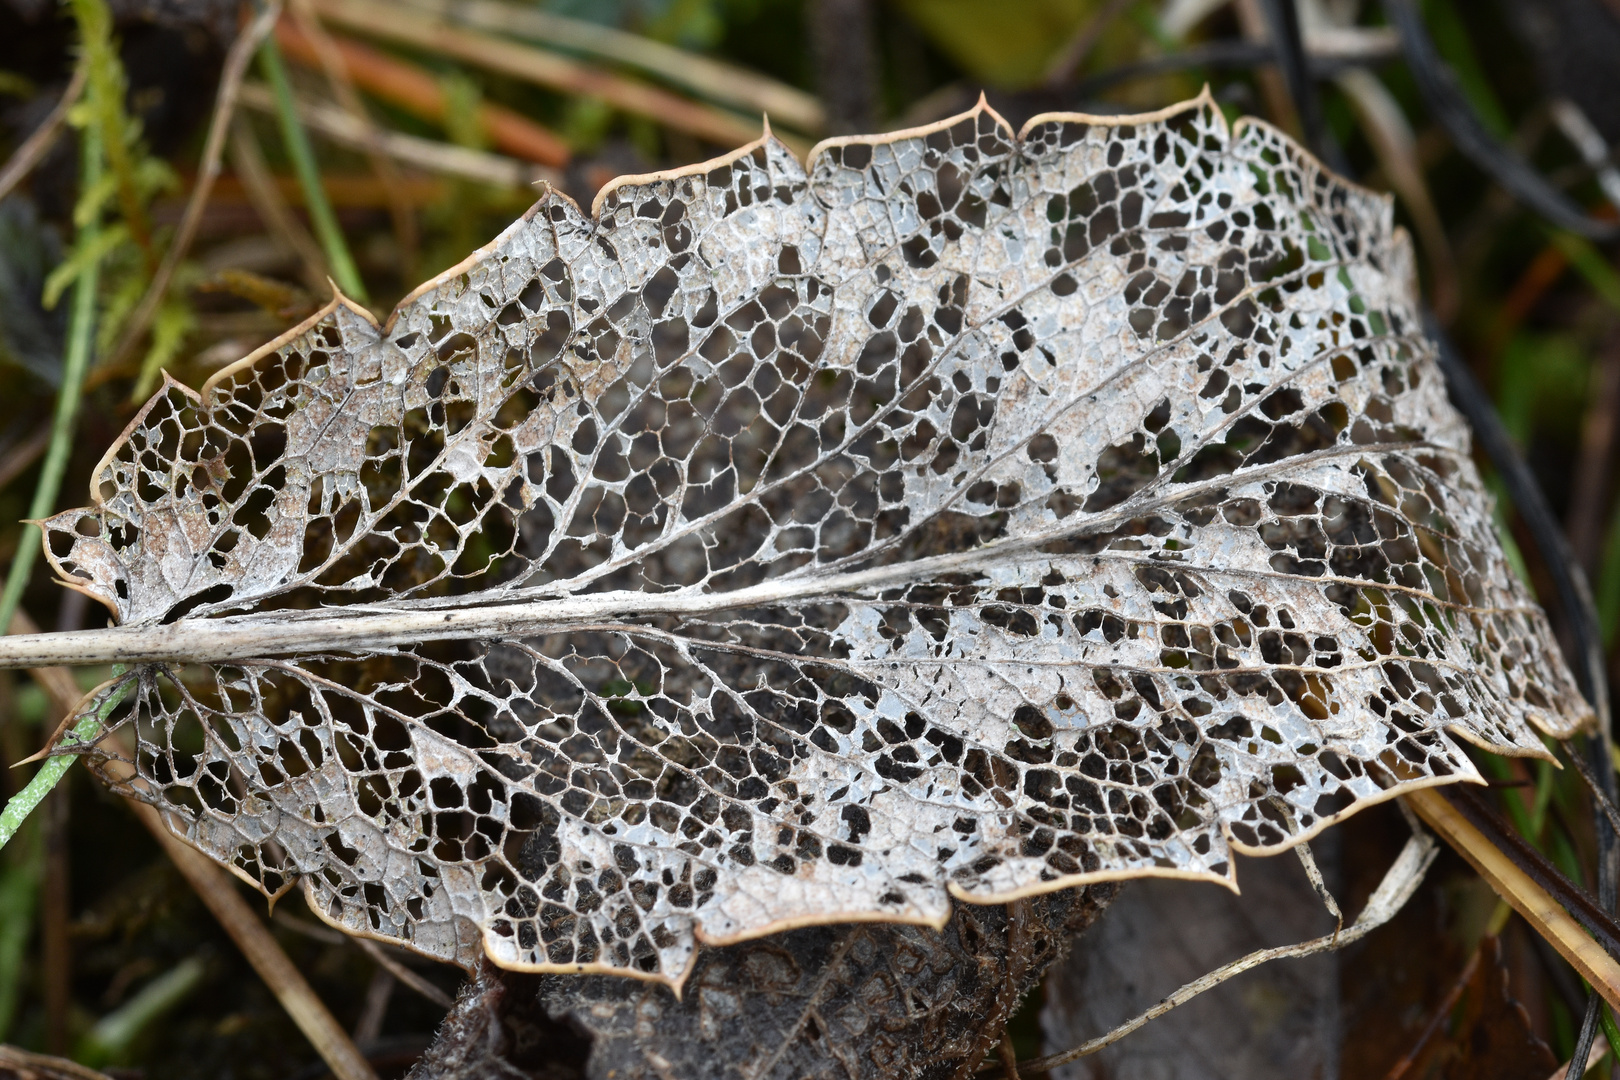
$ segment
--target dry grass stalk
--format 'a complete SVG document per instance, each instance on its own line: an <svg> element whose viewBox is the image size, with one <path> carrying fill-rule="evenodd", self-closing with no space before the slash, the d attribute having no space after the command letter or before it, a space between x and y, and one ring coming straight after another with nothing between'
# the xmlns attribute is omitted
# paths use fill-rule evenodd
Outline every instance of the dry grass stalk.
<svg viewBox="0 0 1620 1080"><path fill-rule="evenodd" d="M1404 796L1413 810L1475 868L1482 878L1564 957L1611 1006L1620 1006L1620 963L1601 948L1563 907L1513 863L1438 792L1426 788Z"/></svg>
<svg viewBox="0 0 1620 1080"><path fill-rule="evenodd" d="M167 855L229 935L339 1080L376 1080L375 1073L349 1037L239 893L227 874L209 859L170 834L163 824L158 811L146 804L132 801L127 805L159 843Z"/></svg>
<svg viewBox="0 0 1620 1080"><path fill-rule="evenodd" d="M1416 138L1397 101L1380 80L1367 69L1357 67L1341 72L1335 82L1351 105L1389 183L1409 211L1430 269L1430 302L1440 320L1449 323L1456 313L1460 298L1455 257L1427 183L1417 149Z"/></svg>
<svg viewBox="0 0 1620 1080"><path fill-rule="evenodd" d="M16 150L0 171L0 199L4 198L24 179L46 154L60 133L68 112L84 91L88 69L82 64L77 66L71 79L61 98L40 124Z"/></svg>
<svg viewBox="0 0 1620 1080"><path fill-rule="evenodd" d="M1606 1040L1599 1040L1594 1044L1587 1063L1588 1071L1604 1060L1608 1053L1609 1048ZM1547 1080L1567 1080L1567 1075L1569 1063L1565 1062Z"/></svg>
<svg viewBox="0 0 1620 1080"><path fill-rule="evenodd" d="M433 75L418 67L348 39L331 37L331 42L353 83L386 101L432 122L443 121L448 106L443 88ZM566 142L548 129L510 109L485 102L478 107L479 124L496 146L512 155L552 167L564 167L571 158ZM278 27L277 40L289 58L307 66L318 67L321 59L312 41L287 22Z"/></svg>
<svg viewBox="0 0 1620 1080"><path fill-rule="evenodd" d="M51 425L47 421L5 449L4 457L0 459L0 488L5 487L34 464L45 451L50 441Z"/></svg>
<svg viewBox="0 0 1620 1080"><path fill-rule="evenodd" d="M526 189L539 182L559 183L562 176L555 169L504 156L393 131L383 131L379 135L381 150L399 162L432 172L507 188ZM300 118L307 127L345 146L358 148L367 136L350 113L325 103L298 99L297 104ZM274 111L274 103L268 88L256 83L250 83L243 86L242 101L247 107L266 112Z"/></svg>
<svg viewBox="0 0 1620 1080"><path fill-rule="evenodd" d="M1439 847L1428 833L1414 833L1351 927L1296 945L1258 950L1210 972L1170 994L1147 1011L1104 1034L1068 1050L1021 1063L1022 1069L1040 1073L1098 1052L1213 987L1271 960L1307 956L1348 946L1389 921L1404 905L1420 884Z"/></svg>
<svg viewBox="0 0 1620 1080"><path fill-rule="evenodd" d="M105 1074L64 1058L30 1052L14 1046L0 1044L0 1077L18 1080L110 1080Z"/></svg>
<svg viewBox="0 0 1620 1080"><path fill-rule="evenodd" d="M672 128L727 147L752 140L758 136L758 125L726 112L588 65L489 35L463 29L377 0L317 0L316 9L326 19L366 34L417 47L567 93L595 96L619 109L649 117ZM784 138L800 154L805 147Z"/></svg>
<svg viewBox="0 0 1620 1080"><path fill-rule="evenodd" d="M413 8L452 24L527 40L546 48L563 48L632 66L707 98L749 112L764 112L774 121L811 134L821 132L826 122L822 103L812 95L764 75L635 34L500 0L406 0Z"/></svg>
<svg viewBox="0 0 1620 1080"><path fill-rule="evenodd" d="M390 215L408 275L414 276L419 249L419 232L412 208L400 191L401 177L393 159L382 147L382 130L374 123L360 98L332 39L316 17L308 0L292 0L290 15L302 34L313 46L326 77L339 104L361 134L358 145L387 194Z"/></svg>
<svg viewBox="0 0 1620 1080"><path fill-rule="evenodd" d="M452 998L441 989L394 958L380 945L371 939L356 937L346 939L355 943L381 968L399 982L441 1008L449 1009L454 1003Z"/></svg>
<svg viewBox="0 0 1620 1080"><path fill-rule="evenodd" d="M232 135L232 164L234 172L255 211L270 234L295 252L300 262L305 283L312 291L327 291L329 274L324 255L314 238L292 212L263 159L262 153L249 127L239 120Z"/></svg>

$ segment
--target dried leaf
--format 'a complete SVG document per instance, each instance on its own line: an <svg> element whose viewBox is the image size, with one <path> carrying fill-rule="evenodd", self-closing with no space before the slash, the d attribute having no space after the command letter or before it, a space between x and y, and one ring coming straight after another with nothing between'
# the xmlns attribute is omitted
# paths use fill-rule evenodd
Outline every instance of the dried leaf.
<svg viewBox="0 0 1620 1080"><path fill-rule="evenodd" d="M486 964L467 985L411 1080L461 1080L558 1074L574 1063L591 1080L701 1080L724 1077L746 1080L884 1080L897 1076L950 1077L983 1058L1016 1005L1044 968L1106 907L1114 885L1047 894L1012 906L959 906L941 934L925 928L870 923L798 929L760 941L700 950L696 967L679 1001L664 988L611 977L509 974Z"/></svg>
<svg viewBox="0 0 1620 1080"><path fill-rule="evenodd" d="M1412 786L1477 778L1457 740L1544 756L1536 730L1563 737L1587 717L1540 613L1502 560L1485 495L1414 309L1411 250L1385 199L1341 183L1266 124L1228 125L1208 97L1144 118L1035 117L1017 137L986 106L929 129L825 143L806 170L770 136L714 163L609 185L590 219L552 193L487 248L414 294L382 329L343 301L210 381L200 395L169 383L97 469L93 507L48 522L48 550L61 575L114 610L121 627L62 640L80 653L139 660L117 715L138 730L134 793L163 807L171 827L272 894L301 879L312 907L337 925L471 966L482 952L510 969L634 974L680 984L699 940L724 944L806 924L878 920L943 925L954 897L989 904L1085 882L1149 875L1231 882L1231 850L1279 851L1361 806Z"/></svg>

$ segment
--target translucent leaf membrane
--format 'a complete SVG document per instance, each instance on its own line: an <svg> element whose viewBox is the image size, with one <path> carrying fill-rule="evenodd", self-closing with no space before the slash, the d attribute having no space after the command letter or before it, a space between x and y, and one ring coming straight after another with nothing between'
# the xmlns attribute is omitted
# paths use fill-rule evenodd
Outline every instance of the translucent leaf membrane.
<svg viewBox="0 0 1620 1080"><path fill-rule="evenodd" d="M1228 126L1207 97L1147 118L1036 117L1018 137L985 107L932 128L823 144L807 170L770 137L709 165L610 184L590 218L554 192L484 250L414 294L383 329L342 301L217 377L199 395L171 382L140 414L97 472L93 507L49 522L47 549L63 578L109 605L121 623L304 627L260 659L137 666L121 716L139 735L131 790L163 808L173 829L273 893L297 880L334 924L468 964L482 951L507 968L684 978L698 940L726 943L806 924L870 919L943 924L951 896L984 904L1093 880L1162 874L1230 882L1230 850L1275 851L1407 786L1477 778L1457 739L1513 754L1543 754L1537 732L1566 736L1587 718L1542 617L1504 562L1466 436L1417 324L1410 246L1385 199L1342 183L1266 124ZM447 631L372 650L324 638L318 607L361 618L476 608L520 604L522 629L465 641Z"/></svg>

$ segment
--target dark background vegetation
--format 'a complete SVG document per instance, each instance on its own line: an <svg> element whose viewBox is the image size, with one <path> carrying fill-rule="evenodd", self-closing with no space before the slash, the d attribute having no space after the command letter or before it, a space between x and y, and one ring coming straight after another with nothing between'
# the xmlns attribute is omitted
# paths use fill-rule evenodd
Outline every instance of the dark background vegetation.
<svg viewBox="0 0 1620 1080"><path fill-rule="evenodd" d="M1060 0L509 0L720 58L820 96L828 116L822 131L779 129L806 146L822 135L925 124L971 106L980 91L1015 125L1048 108L1128 113L1192 97L1207 81L1230 118L1251 112L1298 130L1274 67L1211 62L1153 75L1154 62L1255 37L1254 5L1220 3L1178 37L1160 19L1175 3ZM317 1057L147 833L115 800L78 769L0 858L0 1039L137 1078L291 1080L325 1075ZM1404 59L1388 49L1361 64L1397 103L1413 134L1409 157L1435 216L1403 194L1396 211L1418 238L1424 290L1528 458L1595 587L1606 642L1620 625L1620 525L1613 468L1620 422L1620 280L1614 250L1546 224L1459 152L1426 108ZM1449 853L1406 913L1340 960L1339 1076L1378 1080L1406 1057L1405 1076L1504 1077L1507 1057L1478 1050L1484 1035L1543 1040L1560 1061L1572 1048L1581 995L1572 974ZM59 508L80 504L92 466L129 420L160 369L193 386L323 303L293 242L263 218L230 156L154 333L119 355L119 322L150 278L150 255L128 241L108 254L101 295L102 321ZM1611 145L1620 144L1620 50L1596 65L1577 63L1593 33L1620 36L1620 0L1427 0L1424 20L1479 118L1592 215L1615 217L1592 171L1554 121L1553 99L1572 97ZM70 130L0 207L0 565L15 555L61 373L68 301L41 303L48 276L74 244L78 137ZM436 81L450 105L437 120L359 87L379 127L484 152L503 152L477 125L479 103L501 104L556 134L569 150L546 174L584 206L610 177L694 162L727 150L664 119L375 38L369 44ZM191 191L225 50L252 8L228 0L110 0L139 164L154 178L142 194L156 253L169 241ZM401 165L386 183L366 155L314 134L318 164L373 310L383 314L420 280L454 263L522 213L532 193ZM401 1075L429 1041L444 1009L398 984L357 947L320 925L291 893L270 919L278 939L385 1077ZM69 7L51 0L0 1L0 140L14 149L48 114L72 72L79 31ZM1592 815L1576 781L1545 766L1483 762L1505 784L1490 797L1571 879L1593 887ZM1395 165L1328 63L1318 74L1330 152L1362 183L1389 190ZM1347 911L1356 911L1405 835L1395 810L1384 807L1348 824L1330 853ZM0 756L8 766L35 752L59 718L25 673L0 672ZM274 119L245 109L245 124L296 221L308 218ZM21 606L41 627L71 629L101 617L37 572ZM1555 591L1522 523L1504 500L1500 524L1538 596ZM1376 4L1326 0L1304 5L1309 43L1313 17L1373 31L1385 21ZM321 72L292 62L293 87L312 100L333 98ZM1015 1025L1022 1054L1039 1052L1035 1000ZM400 957L452 994L460 973ZM1495 984L1464 970L1504 974L1520 1012L1501 1006ZM0 797L17 791L34 766L0 770ZM656 83L658 79L586 55L584 64ZM414 247L399 229L399 204L420 230ZM1066 72L1054 58L1089 42ZM1488 929L1502 935L1467 968ZM1104 75L1134 66L1140 74L1105 85Z"/></svg>

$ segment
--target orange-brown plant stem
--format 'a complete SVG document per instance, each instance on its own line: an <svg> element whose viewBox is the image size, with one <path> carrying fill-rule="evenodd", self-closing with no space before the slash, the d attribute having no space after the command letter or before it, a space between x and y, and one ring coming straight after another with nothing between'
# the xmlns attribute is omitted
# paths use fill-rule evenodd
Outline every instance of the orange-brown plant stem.
<svg viewBox="0 0 1620 1080"><path fill-rule="evenodd" d="M314 0L317 11L328 21L367 34L430 51L565 93L596 96L613 107L648 117L667 126L727 148L757 138L760 127L753 121L584 63L491 35L468 30L381 0Z"/></svg>
<svg viewBox="0 0 1620 1080"><path fill-rule="evenodd" d="M334 50L347 74L356 86L423 119L438 123L445 118L447 107L444 91L435 77L421 68L346 38L329 35ZM498 149L515 156L553 167L566 167L571 155L566 143L551 131L512 110L486 102L478 107L478 120ZM305 66L321 69L321 56L314 43L291 21L284 19L276 26L277 39L288 58Z"/></svg>
<svg viewBox="0 0 1620 1080"><path fill-rule="evenodd" d="M1488 360L1493 361L1507 345L1520 325L1543 296L1557 282L1569 265L1568 257L1555 243L1548 243L1525 268L1497 309L1496 316L1487 323L1484 352ZM1605 204L1591 209L1592 216L1607 219L1616 212Z"/></svg>

